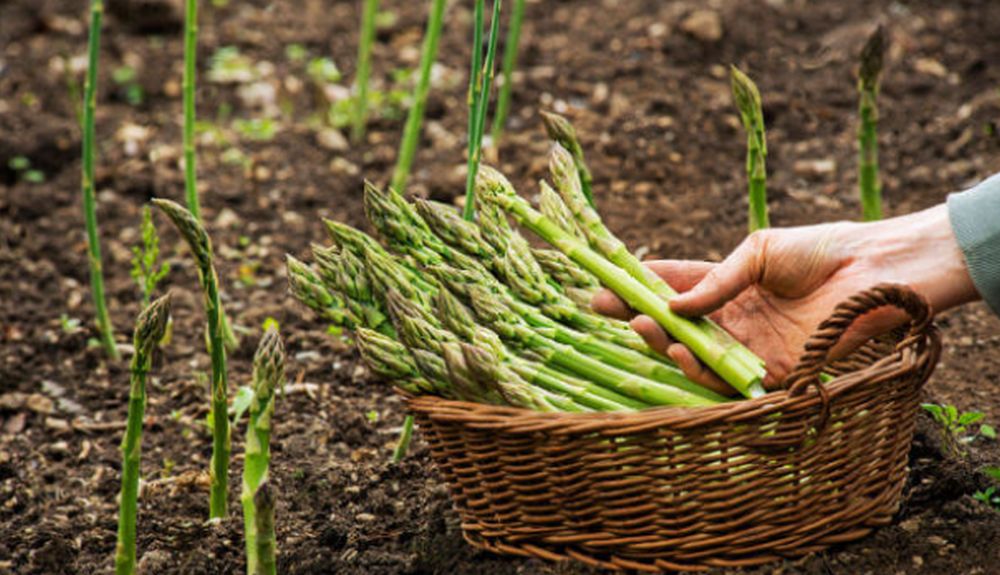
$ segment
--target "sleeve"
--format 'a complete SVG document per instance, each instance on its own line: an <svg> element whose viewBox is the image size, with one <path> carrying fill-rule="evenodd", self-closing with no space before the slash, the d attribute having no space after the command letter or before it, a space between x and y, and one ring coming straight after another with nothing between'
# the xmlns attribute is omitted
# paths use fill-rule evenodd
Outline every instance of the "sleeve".
<svg viewBox="0 0 1000 575"><path fill-rule="evenodd" d="M1000 174L997 174L966 191L950 194L947 200L949 216L952 228L963 254L971 277L979 293L995 313L1000 315Z"/></svg>

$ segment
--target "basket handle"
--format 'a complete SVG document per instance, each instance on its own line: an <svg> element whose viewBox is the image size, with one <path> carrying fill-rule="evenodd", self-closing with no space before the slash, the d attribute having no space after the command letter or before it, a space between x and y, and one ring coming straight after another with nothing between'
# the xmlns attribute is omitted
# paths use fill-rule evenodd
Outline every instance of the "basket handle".
<svg viewBox="0 0 1000 575"><path fill-rule="evenodd" d="M789 398L801 395L810 386L814 387L820 397L820 412L813 425L804 425L802 435L781 440L773 439L760 442L761 447L785 448L803 445L808 436L810 428L816 430L817 435L823 431L830 416L829 393L820 380L820 374L829 361L830 351L859 317L882 307L893 306L907 313L911 317L907 334L896 346L897 351L916 342L921 345L929 341L933 349L930 360L923 368L923 381L928 377L936 362L940 346L932 321L932 310L930 304L920 295L904 284L881 283L863 291L838 304L830 316L820 324L806 343L798 364L784 380L783 385L788 391Z"/></svg>
<svg viewBox="0 0 1000 575"><path fill-rule="evenodd" d="M798 364L782 383L793 397L800 394L809 386L818 383L820 372L828 363L830 351L859 317L882 307L893 306L907 313L911 317L907 335L897 345L897 349L901 349L924 337L932 320L932 309L926 299L904 284L880 283L853 296L837 305L831 315L819 325L806 343Z"/></svg>

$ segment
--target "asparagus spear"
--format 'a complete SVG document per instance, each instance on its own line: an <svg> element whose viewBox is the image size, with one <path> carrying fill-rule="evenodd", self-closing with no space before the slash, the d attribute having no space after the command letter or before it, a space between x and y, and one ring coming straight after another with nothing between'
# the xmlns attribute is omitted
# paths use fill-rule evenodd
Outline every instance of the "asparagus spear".
<svg viewBox="0 0 1000 575"><path fill-rule="evenodd" d="M277 547L274 523L274 513L275 499L269 480L265 480L258 488L253 498L257 511L255 519L256 530L258 535L256 542L257 566L249 575L276 575L276 561Z"/></svg>
<svg viewBox="0 0 1000 575"><path fill-rule="evenodd" d="M375 239L363 232L345 224L330 220L324 220L330 235L335 244L344 250L352 253L360 259L365 251L373 251L386 257L392 257ZM408 281L420 289L433 290L434 286L426 282L421 275L409 261L401 260L401 264Z"/></svg>
<svg viewBox="0 0 1000 575"><path fill-rule="evenodd" d="M858 134L859 148L859 186L864 221L880 220L882 216L881 188L878 171L878 148L877 129L878 117L877 98L879 90L879 79L882 69L885 46L884 28L880 24L868 39L862 51L858 87L860 95L859 107L860 125Z"/></svg>
<svg viewBox="0 0 1000 575"><path fill-rule="evenodd" d="M414 395L432 394L450 397L451 393L444 380L429 379L422 374L414 358L405 345L376 331L363 327L356 330L355 337L360 355L368 367L376 374Z"/></svg>
<svg viewBox="0 0 1000 575"><path fill-rule="evenodd" d="M104 4L103 0L91 0L88 48L88 66L84 86L84 101L82 119L82 170L81 185L82 201L87 239L89 272L91 289L99 335L105 352L111 359L117 361L120 357L114 338L113 328L107 308L103 277L103 268L96 208L95 187L95 125L100 37Z"/></svg>
<svg viewBox="0 0 1000 575"><path fill-rule="evenodd" d="M474 195L474 184L481 158L483 137L490 96L490 89L494 74L494 63L500 20L501 0L494 0L486 55L482 70L478 68L481 46L480 40L483 20L483 0L476 0L474 23L475 27L473 48L472 71L470 78L470 94L469 143L467 163L466 198L463 217L470 221L475 214Z"/></svg>
<svg viewBox="0 0 1000 575"><path fill-rule="evenodd" d="M152 203L167 215L185 239L196 262L204 297L204 304L208 321L209 347L212 367L210 420L212 420L213 448L210 472L211 487L210 492L210 519L220 519L225 517L228 509L228 469L230 454L230 436L228 415L226 358L224 312L220 302L217 276L214 268L211 241L199 221L188 211L173 201L153 198Z"/></svg>
<svg viewBox="0 0 1000 575"><path fill-rule="evenodd" d="M352 122L351 137L353 142L360 143L364 138L368 107L369 82L371 67L371 55L375 37L375 22L378 9L378 0L364 0L358 48L355 88L356 90Z"/></svg>
<svg viewBox="0 0 1000 575"><path fill-rule="evenodd" d="M130 575L136 571L136 532L137 504L140 470L142 430L146 403L146 377L151 367L152 355L158 342L162 340L169 319L171 299L168 294L152 302L138 317L134 338L134 354L131 361L130 391L126 431L121 446L123 461L119 508L118 536L115 557L115 575Z"/></svg>
<svg viewBox="0 0 1000 575"><path fill-rule="evenodd" d="M572 212L559 195L546 181L542 180L539 183L540 194L539 195L539 209L543 215L545 215L551 219L565 231L569 234L581 240L586 240L584 233L579 227Z"/></svg>
<svg viewBox="0 0 1000 575"><path fill-rule="evenodd" d="M570 397L579 404L601 411L608 411L642 409L651 405L626 396L542 364L521 358L508 352L496 333L477 324L469 310L448 289L441 289L434 299L435 311L445 327L460 337L463 341L472 343L504 358L511 363L511 368L525 379L547 390Z"/></svg>
<svg viewBox="0 0 1000 575"><path fill-rule="evenodd" d="M542 111L541 114L544 125L550 139L566 150L571 154L574 166L579 178L582 193L591 207L595 207L592 191L592 176L585 162L582 148L572 125L565 117L551 112Z"/></svg>
<svg viewBox="0 0 1000 575"><path fill-rule="evenodd" d="M314 311L321 317L335 325L353 329L357 322L355 318L349 311L345 310L345 302L334 292L329 292L313 268L289 254L286 258L286 265L290 290L294 297Z"/></svg>
<svg viewBox="0 0 1000 575"><path fill-rule="evenodd" d="M266 513L267 509L258 509L256 503L259 499L259 491L267 482L270 460L270 441L274 408L275 389L285 381L285 352L279 333L273 326L266 331L260 342L253 361L253 397L249 410L249 419L246 436L241 501L243 510L248 574L274 572L267 570L267 561L260 562L258 543L269 537L268 533L258 533L259 518L257 513ZM273 526L273 517L270 522Z"/></svg>
<svg viewBox="0 0 1000 575"><path fill-rule="evenodd" d="M498 318L516 318L545 338L570 347L581 354L597 359L611 367L694 394L716 403L726 401L724 397L690 381L674 366L655 360L635 350L615 345L589 334L574 330L551 320L543 315L533 311L531 307L518 302L492 284L483 283L473 274L443 265L429 267L428 271L450 290L468 302L490 302L492 307L501 306L507 310L505 314L489 313L480 316L480 310L473 306L478 318L506 338L507 334L490 323Z"/></svg>
<svg viewBox="0 0 1000 575"><path fill-rule="evenodd" d="M663 303L675 294L669 286L645 267L603 226L596 214L583 200L578 187L564 197L593 244L611 260L606 259L582 242L572 237L518 196L506 178L492 168L482 167L476 190L484 202L500 206L518 221L592 273L636 310L653 318L675 338L689 347L693 353L742 394L752 397L763 394L762 379L766 373L760 360L718 327L704 319L689 319L674 313ZM564 149L555 162L561 176L570 173L565 167L573 165Z"/></svg>
<svg viewBox="0 0 1000 575"><path fill-rule="evenodd" d="M338 251L313 244L312 250L321 280L326 287L344 296L346 305L359 324L390 336L395 336L391 323L382 311L372 291L363 263L351 251Z"/></svg>
<svg viewBox="0 0 1000 575"><path fill-rule="evenodd" d="M747 150L746 171L748 179L749 199L749 228L751 232L769 227L768 211L766 197L766 167L765 163L767 151L764 123L760 95L755 83L735 66L731 66L731 83L733 98L739 111L742 122L747 133Z"/></svg>

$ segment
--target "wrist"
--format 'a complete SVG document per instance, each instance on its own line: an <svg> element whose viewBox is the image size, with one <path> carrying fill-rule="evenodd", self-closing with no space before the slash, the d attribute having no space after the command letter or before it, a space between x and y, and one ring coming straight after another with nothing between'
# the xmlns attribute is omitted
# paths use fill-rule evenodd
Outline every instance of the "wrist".
<svg viewBox="0 0 1000 575"><path fill-rule="evenodd" d="M861 224L852 233L859 257L880 281L890 281L907 285L926 298L937 313L979 298L959 245L950 224L947 207L943 204L917 213L881 221Z"/></svg>

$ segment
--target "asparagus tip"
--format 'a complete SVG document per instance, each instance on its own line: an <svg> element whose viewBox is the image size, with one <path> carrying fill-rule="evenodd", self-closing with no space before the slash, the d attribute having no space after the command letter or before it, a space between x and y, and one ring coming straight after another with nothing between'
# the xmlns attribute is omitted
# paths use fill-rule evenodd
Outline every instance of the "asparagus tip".
<svg viewBox="0 0 1000 575"><path fill-rule="evenodd" d="M886 36L883 24L879 24L868 38L862 50L860 57L859 79L864 89L872 89L876 86L883 66L884 56L886 45Z"/></svg>

